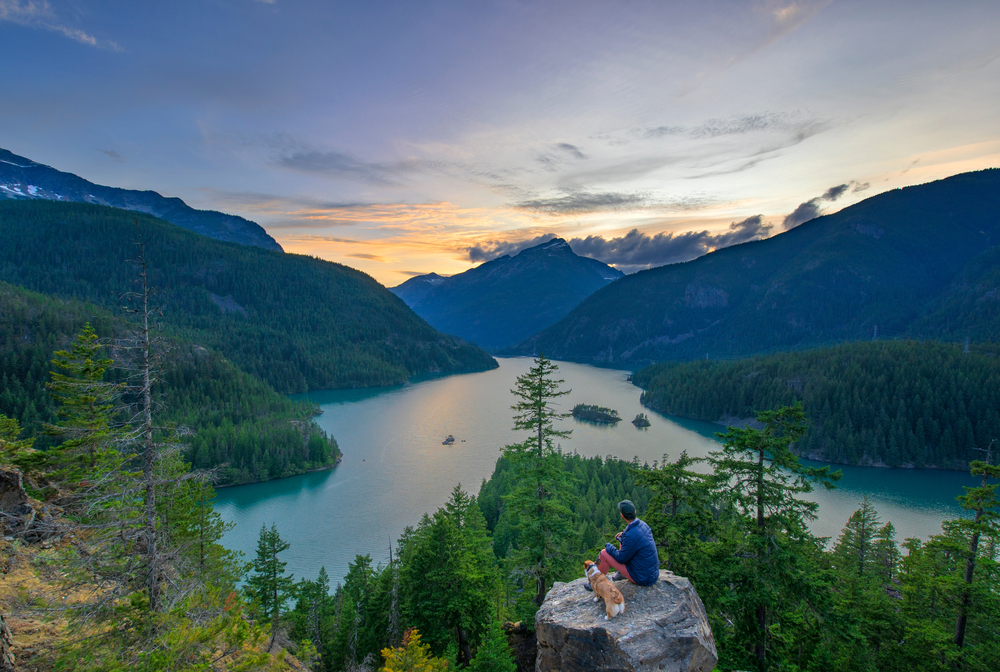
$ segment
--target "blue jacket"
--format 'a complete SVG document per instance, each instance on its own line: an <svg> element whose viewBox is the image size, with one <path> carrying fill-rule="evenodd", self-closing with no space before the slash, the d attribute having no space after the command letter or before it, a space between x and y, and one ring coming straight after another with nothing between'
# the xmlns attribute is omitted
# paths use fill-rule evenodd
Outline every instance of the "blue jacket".
<svg viewBox="0 0 1000 672"><path fill-rule="evenodd" d="M606 543L606 550L615 560L625 565L633 581L639 585L646 586L654 585L659 577L659 565L658 554L651 530L645 522L637 518L626 527L620 539L621 550L617 549L610 543Z"/></svg>

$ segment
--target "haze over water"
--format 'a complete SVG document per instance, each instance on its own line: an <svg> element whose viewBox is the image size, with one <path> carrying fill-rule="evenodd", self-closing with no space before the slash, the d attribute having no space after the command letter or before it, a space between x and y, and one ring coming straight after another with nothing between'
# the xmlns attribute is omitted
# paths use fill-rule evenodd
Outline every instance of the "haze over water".
<svg viewBox="0 0 1000 672"><path fill-rule="evenodd" d="M291 548L282 555L296 578L314 578L322 565L335 581L342 577L357 554L370 554L376 563L387 560L389 546L408 525L416 525L425 512L433 512L446 501L455 484L475 495L483 478L490 477L502 446L523 439L525 433L512 431L510 388L534 361L529 358L499 358L499 370L431 379L388 388L316 392L304 395L322 407L318 423L337 440L345 457L337 469L274 481L219 490L216 508L225 520L238 524L223 540L227 546L253 556L260 526L275 523ZM572 392L558 401L567 413L577 402L614 407L624 420L614 427L599 426L566 418L561 428L574 430L562 449L586 456L612 456L652 463L666 453L674 460L684 449L692 456L704 456L719 446L713 435L724 428L718 425L663 416L640 406L640 389L628 382L627 372L559 361L559 375ZM961 515L955 498L972 480L967 473L842 467L845 474L835 491L816 490L811 496L820 503L819 517L811 526L815 534L836 537L864 494L873 501L883 520L894 523L899 539L928 536L940 531L940 521ZM629 422L640 411L648 415L653 426L640 431ZM446 447L440 442L451 433L456 444Z"/></svg>

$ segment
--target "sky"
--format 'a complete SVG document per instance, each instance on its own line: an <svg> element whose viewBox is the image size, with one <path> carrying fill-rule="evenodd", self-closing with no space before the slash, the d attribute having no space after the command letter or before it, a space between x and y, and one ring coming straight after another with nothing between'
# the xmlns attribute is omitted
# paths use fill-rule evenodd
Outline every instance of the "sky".
<svg viewBox="0 0 1000 672"><path fill-rule="evenodd" d="M449 1L221 0L142 2L131 0L0 0L0 147L104 185L155 190L196 207L239 214L260 223L289 252L313 255L358 268L391 287L418 273L453 274L557 235L568 240L575 251L630 271L686 260L730 244L773 235L881 192L1000 164L1000 2L840 1Z"/></svg>

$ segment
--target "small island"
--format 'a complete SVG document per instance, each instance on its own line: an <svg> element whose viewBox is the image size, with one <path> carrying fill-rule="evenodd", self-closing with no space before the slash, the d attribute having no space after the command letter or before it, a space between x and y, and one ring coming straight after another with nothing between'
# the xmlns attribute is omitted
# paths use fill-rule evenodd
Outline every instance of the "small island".
<svg viewBox="0 0 1000 672"><path fill-rule="evenodd" d="M643 413L638 413L631 423L638 428L645 428L651 426L648 417Z"/></svg>
<svg viewBox="0 0 1000 672"><path fill-rule="evenodd" d="M604 407L594 405L578 404L572 410L572 416L580 420L601 424L614 424L620 421L621 419L616 410Z"/></svg>

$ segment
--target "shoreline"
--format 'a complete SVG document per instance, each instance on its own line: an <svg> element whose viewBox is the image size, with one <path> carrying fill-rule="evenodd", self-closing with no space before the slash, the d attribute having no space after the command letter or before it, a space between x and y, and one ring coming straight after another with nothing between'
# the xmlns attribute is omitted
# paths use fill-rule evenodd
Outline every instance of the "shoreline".
<svg viewBox="0 0 1000 672"><path fill-rule="evenodd" d="M285 476L259 481L235 484L212 484L216 490L227 488L237 487L276 481L321 471L328 471L336 468L343 461L343 454L340 454L335 462L331 464L306 470L302 472Z"/></svg>

